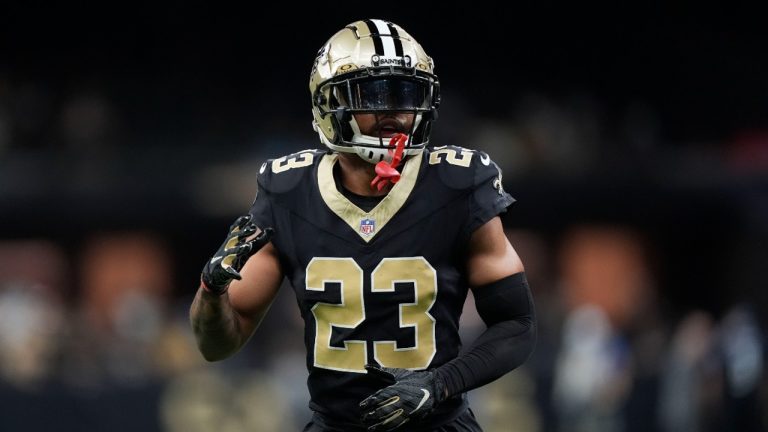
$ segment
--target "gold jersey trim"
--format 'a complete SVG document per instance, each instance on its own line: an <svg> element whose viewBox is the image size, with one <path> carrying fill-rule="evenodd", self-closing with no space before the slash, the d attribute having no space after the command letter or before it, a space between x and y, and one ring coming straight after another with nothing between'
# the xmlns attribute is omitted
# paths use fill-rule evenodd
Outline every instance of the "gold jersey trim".
<svg viewBox="0 0 768 432"><path fill-rule="evenodd" d="M410 195L416 183L420 169L423 152L407 158L399 181L395 184L387 195L369 212L365 212L350 201L337 189L333 175L333 168L338 160L337 154L325 154L320 162L318 170L318 182L321 195L326 205L338 216L343 220L367 243L375 237L402 207ZM374 220L374 231L366 235L361 228L361 222L366 219Z"/></svg>

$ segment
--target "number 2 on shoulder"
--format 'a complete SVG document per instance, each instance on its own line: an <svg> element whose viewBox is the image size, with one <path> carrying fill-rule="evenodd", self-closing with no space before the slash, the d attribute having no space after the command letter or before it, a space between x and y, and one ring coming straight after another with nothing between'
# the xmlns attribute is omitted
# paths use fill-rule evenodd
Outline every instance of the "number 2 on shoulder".
<svg viewBox="0 0 768 432"><path fill-rule="evenodd" d="M444 160L449 164L464 167L469 167L474 153L470 150L460 148L461 150L460 155L456 149L443 147L444 148L437 148L430 153L429 160L429 164L433 165L438 164Z"/></svg>

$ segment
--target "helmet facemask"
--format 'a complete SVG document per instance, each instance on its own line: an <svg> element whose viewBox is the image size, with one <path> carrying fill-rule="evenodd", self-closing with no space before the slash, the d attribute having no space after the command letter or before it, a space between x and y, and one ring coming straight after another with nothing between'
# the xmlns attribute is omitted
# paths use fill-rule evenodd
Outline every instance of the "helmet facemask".
<svg viewBox="0 0 768 432"><path fill-rule="evenodd" d="M406 134L408 138L405 150L406 155L418 153L428 144L431 121L436 120L439 101L439 85L435 77L429 74L393 67L385 67L377 70L372 68L335 77L319 85L313 100L321 116L332 116L331 120L336 134L335 142L328 141L324 143L336 151L353 152L371 163L376 163L389 157L388 146L389 137L385 135L397 132ZM373 114L376 120L377 130L375 135L364 135L355 118L354 114ZM392 114L407 113L414 115L410 128L403 130L392 121ZM399 130L388 131L386 126L394 127ZM321 133L320 137L326 141L327 137ZM378 130L379 125L385 126Z"/></svg>

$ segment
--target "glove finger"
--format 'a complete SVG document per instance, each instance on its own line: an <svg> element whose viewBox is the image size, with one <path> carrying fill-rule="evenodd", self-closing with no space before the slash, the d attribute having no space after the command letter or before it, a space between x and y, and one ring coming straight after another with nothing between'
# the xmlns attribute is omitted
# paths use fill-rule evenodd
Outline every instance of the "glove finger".
<svg viewBox="0 0 768 432"><path fill-rule="evenodd" d="M397 381L394 374L386 370L390 368L385 368L377 366L378 365L369 364L365 366L368 376L389 385L395 384Z"/></svg>
<svg viewBox="0 0 768 432"><path fill-rule="evenodd" d="M401 400L399 396L393 396L388 399L384 400L380 405L376 406L377 405L372 406L370 410L366 412L364 412L361 418L364 423L369 424L379 422L391 416L394 412L399 410L401 413L404 409Z"/></svg>
<svg viewBox="0 0 768 432"><path fill-rule="evenodd" d="M255 233L257 228L258 227L254 224L252 223L248 223L242 230L238 231L237 237L240 239L247 237Z"/></svg>
<svg viewBox="0 0 768 432"><path fill-rule="evenodd" d="M391 398L396 397L394 396L400 397L399 396L396 390L390 387L387 387L376 392L362 401L359 406L363 411L375 409L385 404L385 402L389 402Z"/></svg>
<svg viewBox="0 0 768 432"><path fill-rule="evenodd" d="M226 253L234 253L233 251L236 247L241 241L237 235L231 235L226 241L223 246L223 252Z"/></svg>
<svg viewBox="0 0 768 432"><path fill-rule="evenodd" d="M417 372L406 369L398 368L380 367L379 369L383 372L388 374L392 376L395 381L400 381L405 378L414 374Z"/></svg>
<svg viewBox="0 0 768 432"><path fill-rule="evenodd" d="M385 431L389 431L394 430L398 428L408 421L407 417L403 415L403 409L398 409L388 417L384 419L380 422L372 425L367 428L369 432Z"/></svg>
<svg viewBox="0 0 768 432"><path fill-rule="evenodd" d="M225 270L233 279L242 280L242 276L240 274L235 268L231 266L228 266L224 268Z"/></svg>
<svg viewBox="0 0 768 432"><path fill-rule="evenodd" d="M267 227L262 230L256 238L251 241L260 248L264 245L270 241L274 233L274 229L271 227Z"/></svg>
<svg viewBox="0 0 768 432"><path fill-rule="evenodd" d="M253 247L253 243L251 242L247 242L240 245L235 248L235 254L236 254L238 258L246 257L250 257L253 253L252 254Z"/></svg>
<svg viewBox="0 0 768 432"><path fill-rule="evenodd" d="M268 242L272 235L273 231L271 228L267 228L266 230L261 233L255 238L240 245L236 248L236 252L238 256L246 259L253 255L261 249Z"/></svg>
<svg viewBox="0 0 768 432"><path fill-rule="evenodd" d="M240 244L236 243L231 245L226 245L226 248L222 251L222 255L226 258L222 262L222 264L231 264L232 259L236 258L241 249L245 244L245 243Z"/></svg>
<svg viewBox="0 0 768 432"><path fill-rule="evenodd" d="M248 215L244 215L240 216L234 221L230 227L230 232L233 232L238 231L241 229L251 220L252 217L249 213Z"/></svg>

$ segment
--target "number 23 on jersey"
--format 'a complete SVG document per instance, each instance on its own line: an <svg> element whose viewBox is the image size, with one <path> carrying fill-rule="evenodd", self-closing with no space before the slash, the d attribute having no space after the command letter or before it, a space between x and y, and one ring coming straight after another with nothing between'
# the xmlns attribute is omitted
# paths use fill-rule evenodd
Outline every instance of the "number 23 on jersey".
<svg viewBox="0 0 768 432"><path fill-rule="evenodd" d="M366 320L366 307L363 294L365 273L352 258L313 258L306 270L306 289L312 291L325 291L325 283L340 284L341 300L339 304L318 302L312 308L316 326L314 345L314 366L331 370L365 373L364 366L367 362L367 346L365 340L344 340L343 347L331 346L333 327L354 329ZM424 257L403 258L384 258L370 274L371 288L372 293L395 293L395 283L410 283L414 291L414 303L399 303L392 313L398 314L400 328L412 328L415 334L415 346L400 348L394 340L373 340L374 357L381 366L411 369L425 369L430 363L436 352L435 331L435 318L428 312L435 302L437 294L437 273Z"/></svg>

